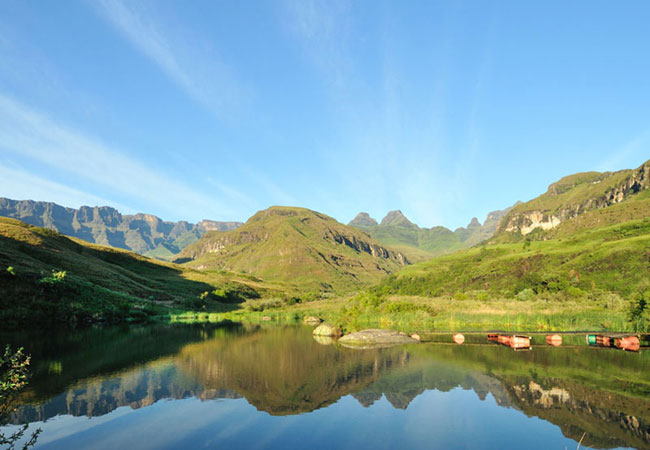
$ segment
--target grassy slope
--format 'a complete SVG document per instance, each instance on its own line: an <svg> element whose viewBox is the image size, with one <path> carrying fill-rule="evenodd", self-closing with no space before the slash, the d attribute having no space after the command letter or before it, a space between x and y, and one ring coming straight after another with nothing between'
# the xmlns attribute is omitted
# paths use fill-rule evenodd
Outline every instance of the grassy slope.
<svg viewBox="0 0 650 450"><path fill-rule="evenodd" d="M81 240L66 237L52 230L31 226L14 219L0 218L0 320L5 324L31 320L85 321L90 320L122 320L126 318L142 318L148 314L161 313L163 307L184 307L187 303L194 304L201 293L228 285L234 288L247 286L263 293L268 289L279 289L279 286L264 285L250 277L213 271L201 272L167 263L157 262L131 252L87 243ZM65 271L65 276L58 281L52 277L52 271ZM7 271L10 266L14 274Z"/></svg>
<svg viewBox="0 0 650 450"><path fill-rule="evenodd" d="M393 293L433 296L470 291L483 291L507 297L511 297L528 287L538 293L564 291L575 288L585 291L601 290L613 292L624 296L650 287L650 218L594 229L584 229L562 238L526 243L495 244L466 250L406 268L397 275L388 278L379 287ZM574 294L581 295L577 290Z"/></svg>
<svg viewBox="0 0 650 450"><path fill-rule="evenodd" d="M528 298L532 295L558 299L602 298L607 293L624 298L650 288L650 190L646 189L634 194L628 194L623 202L595 209L593 200L602 197L614 187L619 187L642 169L644 165L640 169L603 173L590 172L568 176L550 186L547 193L526 203L515 206L501 222L502 227L511 217L524 211L540 210L552 213L558 210L574 209L579 206L580 215L563 221L559 226L547 231L537 230L525 237L518 233L499 232L486 246L461 251L410 267L384 281L377 290L394 294L428 296L449 296L471 292L503 298Z"/></svg>
<svg viewBox="0 0 650 450"><path fill-rule="evenodd" d="M179 258L197 258L186 265L197 268L218 268L248 273L267 280L279 280L302 290L343 292L376 283L384 276L397 270L400 266L393 252L390 258L377 257L336 240L343 238L350 242L358 242L381 247L367 235L354 228L346 226L325 215L301 208L275 207L258 213L240 228L226 232L210 232L181 252ZM216 247L221 248L210 253Z"/></svg>

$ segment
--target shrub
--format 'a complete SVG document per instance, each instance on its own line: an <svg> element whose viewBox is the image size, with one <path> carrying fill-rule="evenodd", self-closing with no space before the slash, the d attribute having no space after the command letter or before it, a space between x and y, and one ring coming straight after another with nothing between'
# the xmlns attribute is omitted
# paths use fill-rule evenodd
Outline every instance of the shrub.
<svg viewBox="0 0 650 450"><path fill-rule="evenodd" d="M466 300L468 299L468 295L465 293L461 291L458 291L454 293L453 298L456 300Z"/></svg>
<svg viewBox="0 0 650 450"><path fill-rule="evenodd" d="M52 276L44 277L39 280L39 283L47 285L57 285L62 283L65 279L66 275L66 271L57 271L54 269L52 269Z"/></svg>
<svg viewBox="0 0 650 450"><path fill-rule="evenodd" d="M299 297L291 296L287 296L283 298L283 302L287 305L289 306L297 304L302 302L302 301Z"/></svg>
<svg viewBox="0 0 650 450"><path fill-rule="evenodd" d="M213 290L210 294L211 294L210 298L223 303L241 303L249 299L256 299L261 297L259 293L254 289L246 285L235 283L230 283L221 288Z"/></svg>
<svg viewBox="0 0 650 450"><path fill-rule="evenodd" d="M645 332L650 331L650 290L648 290L643 293L637 293L632 299L628 311L628 320L636 332Z"/></svg>
<svg viewBox="0 0 650 450"><path fill-rule="evenodd" d="M386 301L386 298L382 295L378 293L374 292L367 292L365 293L359 294L353 298L353 302L355 300L359 302L363 307L376 308Z"/></svg>
<svg viewBox="0 0 650 450"><path fill-rule="evenodd" d="M7 268L7 272L13 276L17 275L16 274L14 267L10 266Z"/></svg>
<svg viewBox="0 0 650 450"><path fill-rule="evenodd" d="M30 363L30 357L24 354L22 347L14 353L7 344L4 353L0 353L0 427L7 424L14 409L13 403L15 398L27 383L29 375L28 367ZM0 432L0 444L5 448L9 448L13 449L18 441L22 438L28 427L27 423L19 429L8 435ZM32 434L29 440L21 448L26 449L35 445L37 439L42 429L37 429Z"/></svg>
<svg viewBox="0 0 650 450"><path fill-rule="evenodd" d="M572 286L570 286L566 289L566 293L568 296L576 298L585 296L584 295L584 293L580 288Z"/></svg>
<svg viewBox="0 0 650 450"><path fill-rule="evenodd" d="M428 305L411 303L407 302L388 302L383 306L383 311L387 313L403 313L408 312L423 311L430 315L435 315L434 310Z"/></svg>
<svg viewBox="0 0 650 450"><path fill-rule="evenodd" d="M518 300L523 301L527 301L532 300L535 296L536 295L532 288L527 288L517 293L516 297L517 299Z"/></svg>

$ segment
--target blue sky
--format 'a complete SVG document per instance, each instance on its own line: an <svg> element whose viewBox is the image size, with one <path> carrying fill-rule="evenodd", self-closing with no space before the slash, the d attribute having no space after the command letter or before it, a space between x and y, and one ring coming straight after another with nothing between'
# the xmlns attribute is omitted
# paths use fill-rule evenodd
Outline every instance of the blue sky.
<svg viewBox="0 0 650 450"><path fill-rule="evenodd" d="M256 211L275 204L309 207L346 222L363 210L380 220L389 210L399 209L420 226L462 227L475 215L482 221L488 212L542 194L550 183L572 172L633 168L650 159L650 35L648 2L562 1L435 2L327 1L77 1L46 2L9 0L0 3L0 197L53 201L68 206L110 204L125 213L148 212L167 220L244 220Z"/></svg>

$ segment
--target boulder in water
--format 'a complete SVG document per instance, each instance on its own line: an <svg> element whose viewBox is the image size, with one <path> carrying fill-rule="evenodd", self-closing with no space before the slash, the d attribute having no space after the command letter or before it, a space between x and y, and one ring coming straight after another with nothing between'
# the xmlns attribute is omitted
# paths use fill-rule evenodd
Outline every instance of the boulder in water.
<svg viewBox="0 0 650 450"><path fill-rule="evenodd" d="M327 323L322 323L317 327L313 330L313 334L319 336L341 336L341 328Z"/></svg>
<svg viewBox="0 0 650 450"><path fill-rule="evenodd" d="M363 349L368 348L387 347L395 345L419 343L418 341L409 336L404 333L389 330L375 329L368 329L348 334L340 338L338 342L346 347Z"/></svg>

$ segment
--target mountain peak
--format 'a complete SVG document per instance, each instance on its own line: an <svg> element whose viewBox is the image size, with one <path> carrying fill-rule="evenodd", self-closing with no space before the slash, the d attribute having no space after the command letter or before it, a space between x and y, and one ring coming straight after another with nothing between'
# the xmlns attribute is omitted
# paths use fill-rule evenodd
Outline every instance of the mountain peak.
<svg viewBox="0 0 650 450"><path fill-rule="evenodd" d="M473 228L477 228L481 227L481 225L477 218L475 217L473 217L467 227L468 229Z"/></svg>
<svg viewBox="0 0 650 450"><path fill-rule="evenodd" d="M417 229L419 227L406 218L400 210L395 210L390 212L382 219L381 224L383 226L398 226Z"/></svg>
<svg viewBox="0 0 650 450"><path fill-rule="evenodd" d="M349 222L348 226L363 227L379 225L377 224L379 223L366 212L361 212L357 214L353 220Z"/></svg>

